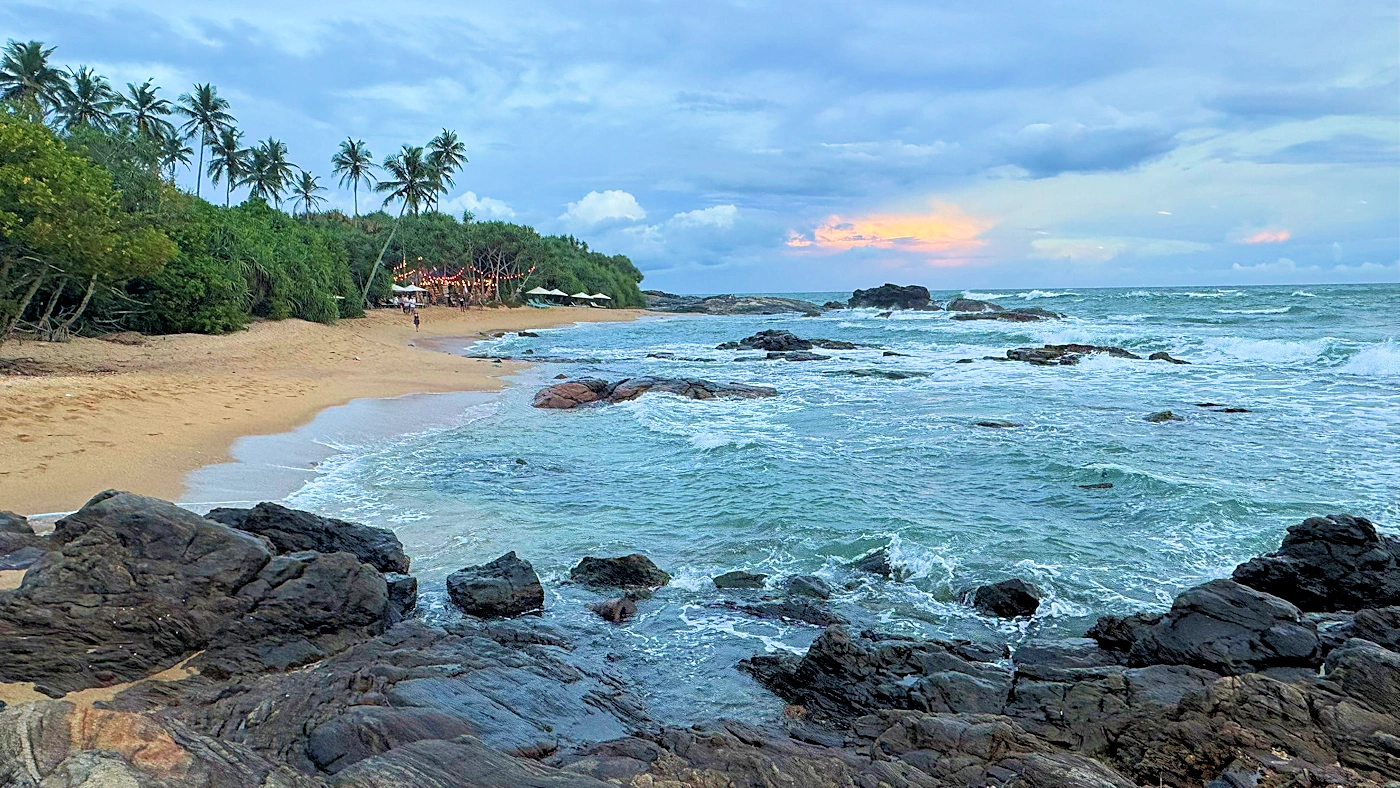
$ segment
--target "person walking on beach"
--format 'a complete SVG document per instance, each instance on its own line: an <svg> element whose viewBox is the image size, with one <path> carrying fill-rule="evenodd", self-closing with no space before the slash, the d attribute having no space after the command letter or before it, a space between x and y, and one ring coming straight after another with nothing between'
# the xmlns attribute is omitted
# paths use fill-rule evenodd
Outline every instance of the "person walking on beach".
<svg viewBox="0 0 1400 788"><path fill-rule="evenodd" d="M419 332L420 322L420 317L419 313L415 310L413 314L413 323L415 327L415 332Z"/></svg>

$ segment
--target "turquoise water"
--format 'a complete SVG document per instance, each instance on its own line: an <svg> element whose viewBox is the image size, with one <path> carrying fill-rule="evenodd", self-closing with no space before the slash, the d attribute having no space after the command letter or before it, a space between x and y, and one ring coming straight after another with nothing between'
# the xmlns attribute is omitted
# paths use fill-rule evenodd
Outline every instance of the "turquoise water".
<svg viewBox="0 0 1400 788"><path fill-rule="evenodd" d="M1400 515L1400 285L970 293L1011 306L1035 305L1069 314L1068 320L1031 324L951 321L946 313L839 311L819 317L668 317L571 327L477 345L471 351L598 358L602 364L538 364L496 401L466 409L458 426L386 440L331 458L291 503L397 530L413 557L430 617L451 619L441 583L448 572L513 550L534 563L548 589L548 619L571 631L581 649L605 652L668 720L775 715L779 706L732 667L752 652L806 648L817 628L755 620L726 609L708 577L741 567L777 576L817 572L843 589L832 606L857 626L1016 644L1037 635L1079 635L1099 614L1165 607L1183 587L1228 574L1236 563L1276 546L1286 526L1307 516L1341 511L1369 516L1393 533ZM559 373L613 378L649 374L768 384L781 390L773 400L695 402L659 395L613 406L558 412L530 408L532 393ZM676 577L624 628L605 625L582 610L595 596L562 583L581 556L646 553ZM830 362L738 362L715 345L769 328L880 346L832 354ZM1120 345L1143 355L1164 349L1191 366L1095 357L1076 366L1047 368L980 360L1013 347L1064 342ZM1033 580L1048 596L1035 619L1012 624L982 618L956 600L962 588L1011 576ZM885 544L909 578L897 583L847 573L845 561ZM897 370L927 374L901 381L830 374L853 369ZM657 351L714 359L712 364L646 359ZM1023 426L999 431L971 426L978 419L1006 419ZM1185 422L1153 425L1142 417L1169 408ZM1207 401L1243 407L1250 413L1226 414L1194 406ZM801 294L819 303L845 294ZM1098 481L1115 485L1106 491L1079 488Z"/></svg>

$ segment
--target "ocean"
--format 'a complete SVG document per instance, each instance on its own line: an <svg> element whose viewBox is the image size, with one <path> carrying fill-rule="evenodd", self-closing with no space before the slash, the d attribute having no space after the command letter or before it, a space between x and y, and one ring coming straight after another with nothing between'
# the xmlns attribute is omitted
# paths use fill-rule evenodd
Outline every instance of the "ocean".
<svg viewBox="0 0 1400 788"><path fill-rule="evenodd" d="M631 323L580 325L460 347L461 352L570 357L594 362L536 364L499 397L420 399L434 419L412 431L370 428L337 438L287 501L295 506L395 530L413 558L426 617L442 623L455 618L443 586L447 573L513 551L533 563L548 590L545 618L568 632L580 650L602 653L668 723L731 716L759 722L781 714L781 703L734 669L738 660L756 653L804 650L820 630L810 625L753 619L729 604L748 597L716 590L709 578L737 568L783 577L814 572L839 589L831 606L855 628L1018 645L1034 638L1079 636L1100 615L1164 609L1183 588L1228 574L1237 563L1276 547L1286 528L1308 516L1339 512L1363 515L1395 534L1400 514L1400 285L1145 289L1007 290L962 295L1065 312L1067 319L1026 324L951 320L948 313L841 310L814 317L653 317ZM618 405L555 412L531 408L532 394L559 374L617 379L641 374L773 385L778 398L698 402L656 394ZM675 578L621 627L603 623L584 609L598 595L564 583L579 558L643 552ZM738 352L715 348L764 328L870 345L821 362L733 362ZM1036 617L1009 623L980 616L959 599L969 586L1021 576L1041 588L1045 599ZM1069 342L1120 346L1141 355L1164 350L1190 365L1095 356L1065 368L983 360L1016 347ZM847 570L850 559L886 545L905 580L889 581ZM1146 414L1170 409L1185 421L1149 424ZM799 293L814 302L846 299L847 293ZM986 418L1017 423L1006 430L973 426ZM1248 410L1238 414L1197 405L1206 401ZM871 371L913 373L902 380L870 375ZM704 362L647 358L658 351Z"/></svg>

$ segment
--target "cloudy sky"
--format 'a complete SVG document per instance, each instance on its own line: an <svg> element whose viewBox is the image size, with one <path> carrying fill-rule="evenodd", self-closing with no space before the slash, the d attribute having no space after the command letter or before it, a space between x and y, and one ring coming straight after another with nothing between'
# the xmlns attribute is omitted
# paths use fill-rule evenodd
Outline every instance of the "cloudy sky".
<svg viewBox="0 0 1400 788"><path fill-rule="evenodd" d="M56 45L59 64L90 64L118 84L154 77L171 99L198 80L216 83L250 138L285 140L294 162L331 182L328 159L347 135L366 140L378 157L452 127L468 144L470 161L443 207L576 235L600 250L630 254L653 286L681 292L839 290L891 281L955 288L1400 281L1400 29L1394 0L1180 0L1170 3L963 0L842 2L515 0L511 2L165 2L159 0L10 1L0 7L0 36ZM331 203L349 209L350 193L336 191Z"/></svg>

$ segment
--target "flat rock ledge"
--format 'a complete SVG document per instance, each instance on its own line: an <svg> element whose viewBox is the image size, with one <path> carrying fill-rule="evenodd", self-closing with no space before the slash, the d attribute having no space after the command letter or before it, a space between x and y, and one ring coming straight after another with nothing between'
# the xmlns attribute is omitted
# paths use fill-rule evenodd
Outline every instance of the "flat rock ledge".
<svg viewBox="0 0 1400 788"><path fill-rule="evenodd" d="M613 382L590 378L579 379L551 385L536 393L533 403L534 408L569 409L592 403L615 403L631 400L653 391L669 393L688 399L705 400L724 398L739 398L750 399L777 396L777 390L771 387L734 383L721 384L701 379L682 379L639 377Z"/></svg>

